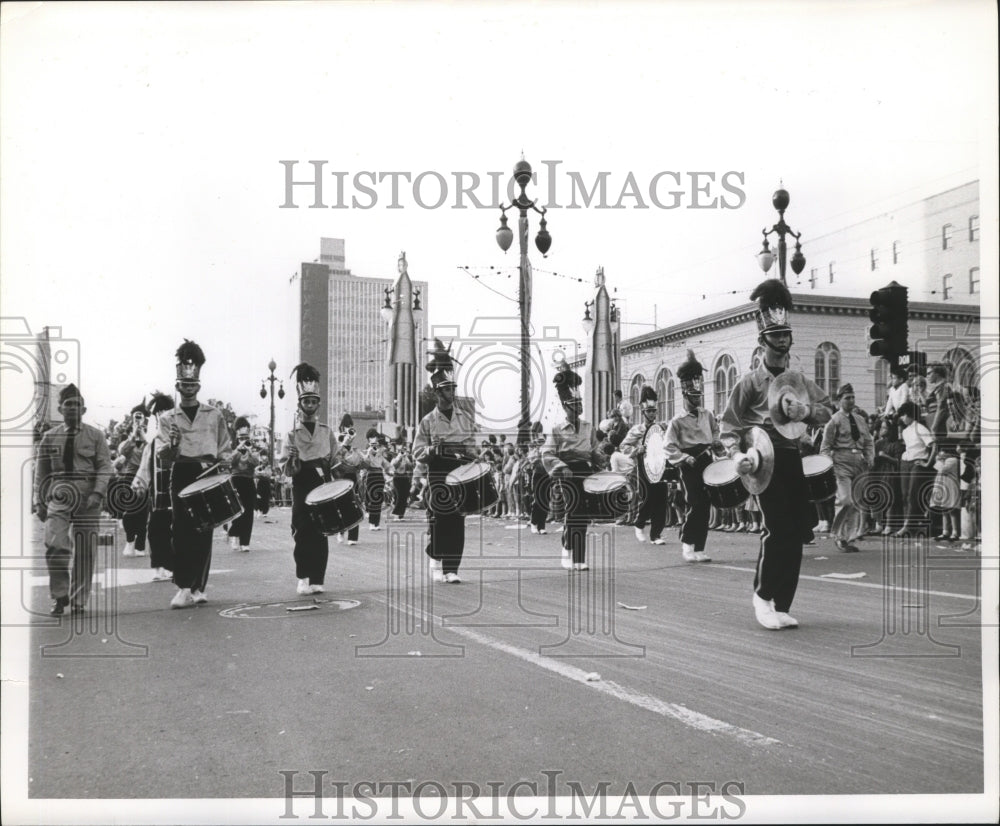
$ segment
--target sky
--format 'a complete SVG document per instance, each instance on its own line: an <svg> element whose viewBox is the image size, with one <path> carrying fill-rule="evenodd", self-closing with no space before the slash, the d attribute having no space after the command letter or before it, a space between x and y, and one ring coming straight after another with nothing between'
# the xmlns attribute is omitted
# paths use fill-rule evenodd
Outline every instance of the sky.
<svg viewBox="0 0 1000 826"><path fill-rule="evenodd" d="M562 340L582 343L581 319L599 265L622 309L626 338L743 300L761 276L755 260L763 229L777 221L770 197L781 181L792 195L786 220L807 239L969 180L984 177L983 202L995 191L996 113L995 8L985 2L763 3L384 3L3 4L0 31L0 285L3 317L23 319L33 333L48 325L79 346L79 379L94 422L119 417L153 389L173 386L174 350L184 337L199 341L207 354L202 393L266 420L266 404L257 395L271 357L285 378L297 360L297 270L318 257L320 236L345 238L348 267L357 275L395 277L398 254L406 250L411 278L430 282L430 325L457 325L464 336L476 317L516 315L516 247L505 255L493 240L500 212L492 203L491 181L505 182L522 153L540 175L528 194L546 205L552 248L545 259L532 247L534 328L557 327ZM294 161L294 180L311 179L311 161L323 161L324 208L313 208L313 190L296 186L288 209L283 161ZM586 205L571 176L590 189L604 174L608 194ZM479 209L455 184L479 175ZM279 408L279 425L292 416L292 393Z"/></svg>

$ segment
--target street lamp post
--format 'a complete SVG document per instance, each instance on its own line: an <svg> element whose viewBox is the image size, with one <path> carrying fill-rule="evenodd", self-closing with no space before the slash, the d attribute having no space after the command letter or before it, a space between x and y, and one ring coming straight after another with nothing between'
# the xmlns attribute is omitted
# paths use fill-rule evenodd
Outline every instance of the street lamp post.
<svg viewBox="0 0 1000 826"><path fill-rule="evenodd" d="M772 204L779 214L779 221L769 230L761 230L764 238L762 251L757 255L758 262L762 270L767 273L773 264L774 256L769 246L768 235L777 234L778 238L778 252L779 274L782 284L786 284L786 264L787 248L785 238L787 234L796 239L795 250L791 260L791 266L794 273L798 275L802 272L805 266L806 260L801 251L800 237L802 233L796 233L784 222L784 213L790 202L789 194L780 183L779 188L772 196Z"/></svg>
<svg viewBox="0 0 1000 826"><path fill-rule="evenodd" d="M276 363L272 358L267 365L270 372L270 376L262 380L260 395L262 399L268 398L268 391L265 387L265 383L270 383L270 415L269 438L269 468L273 468L274 462L274 440L275 418L275 396L274 383L280 380L275 375ZM278 399L283 399L285 395L283 388L283 382L281 382L277 393Z"/></svg>
<svg viewBox="0 0 1000 826"><path fill-rule="evenodd" d="M507 226L506 209L517 208L519 215L518 229L520 254L519 271L520 353L520 419L518 425L518 444L528 444L531 426L529 385L530 379L530 309L531 296L530 265L528 259L528 210L533 210L541 215L540 228L535 240L536 247L545 256L551 245L551 237L546 228L545 208L538 209L535 202L526 196L526 187L531 178L531 165L522 158L514 167L514 179L521 189L518 195L509 205L501 205L501 224L496 233L497 243L505 253L511 247L514 232Z"/></svg>

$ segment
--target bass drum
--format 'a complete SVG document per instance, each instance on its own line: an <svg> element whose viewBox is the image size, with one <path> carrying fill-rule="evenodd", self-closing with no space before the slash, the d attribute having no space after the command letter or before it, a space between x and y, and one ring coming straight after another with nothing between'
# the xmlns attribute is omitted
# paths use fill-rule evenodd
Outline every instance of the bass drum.
<svg viewBox="0 0 1000 826"><path fill-rule="evenodd" d="M749 499L750 493L743 484L737 472L734 460L726 458L712 463L703 471L703 478L709 503L719 509L738 507Z"/></svg>
<svg viewBox="0 0 1000 826"><path fill-rule="evenodd" d="M341 479L320 485L309 492L306 498L306 511L310 519L321 534L328 536L347 531L359 524L364 516L353 481Z"/></svg>
<svg viewBox="0 0 1000 826"><path fill-rule="evenodd" d="M243 508L230 474L218 474L197 480L181 490L178 496L179 505L184 511L198 532L208 532L235 519L243 513Z"/></svg>
<svg viewBox="0 0 1000 826"><path fill-rule="evenodd" d="M815 503L825 501L836 495L836 480L832 461L829 457L822 455L811 455L803 457L802 462L804 476L809 500Z"/></svg>
<svg viewBox="0 0 1000 826"><path fill-rule="evenodd" d="M659 424L653 424L646 432L644 439L645 450L642 459L643 467L646 477L650 483L656 484L662 481L667 466L666 445L666 432Z"/></svg>
<svg viewBox="0 0 1000 826"><path fill-rule="evenodd" d="M599 472L583 479L583 515L592 523L607 523L616 521L628 513L633 494L629 488L626 476L611 472Z"/></svg>
<svg viewBox="0 0 1000 826"><path fill-rule="evenodd" d="M484 462L474 462L459 466L448 474L445 481L451 491L459 513L467 515L480 513L496 504L499 499L499 493L493 478L491 466Z"/></svg>

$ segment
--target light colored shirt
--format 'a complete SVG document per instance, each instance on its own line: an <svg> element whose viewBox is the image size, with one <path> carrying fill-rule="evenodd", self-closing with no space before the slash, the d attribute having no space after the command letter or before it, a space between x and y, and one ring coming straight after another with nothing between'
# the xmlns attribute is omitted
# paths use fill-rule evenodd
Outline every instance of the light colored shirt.
<svg viewBox="0 0 1000 826"><path fill-rule="evenodd" d="M898 413L900 407L906 402L910 400L910 387L905 381L898 387L890 387L888 391L888 397L883 411L886 416Z"/></svg>
<svg viewBox="0 0 1000 826"><path fill-rule="evenodd" d="M554 455L564 462L575 461L584 461L594 463L594 451L598 443L595 429L591 423L580 419L576 428L567 421L554 426L541 451L542 455Z"/></svg>
<svg viewBox="0 0 1000 826"><path fill-rule="evenodd" d="M69 474L64 464L64 451L69 432L65 424L56 425L44 433L37 449L34 485L35 503L45 504L48 499L53 481L69 482L75 487L83 502L92 492L104 496L107 490L113 470L107 441L102 431L85 423L79 423L73 437L73 469Z"/></svg>
<svg viewBox="0 0 1000 826"><path fill-rule="evenodd" d="M215 407L199 403L193 422L180 407L161 413L159 417L159 437L163 445L160 449L161 453L169 453L173 451L170 438L170 425L175 422L180 434L180 441L176 449L176 459L181 461L206 456L225 460L229 458L230 436L222 413Z"/></svg>
<svg viewBox="0 0 1000 826"><path fill-rule="evenodd" d="M471 460L476 451L475 423L471 413L456 404L452 410L452 415L450 420L436 407L421 420L416 430L413 443L412 453L417 462L424 462L432 446L439 440L443 440L445 451L455 454L463 454Z"/></svg>
<svg viewBox="0 0 1000 826"><path fill-rule="evenodd" d="M854 411L850 414L839 408L824 429L824 434L820 449L820 454L832 457L836 451L850 451L862 453L866 462L871 466L874 462L874 441L870 433L865 419ZM853 417L859 432L859 437L856 441L852 436L849 415Z"/></svg>
<svg viewBox="0 0 1000 826"><path fill-rule="evenodd" d="M644 444L645 437L647 432L651 426L657 425L655 421L651 424L643 421L638 424L632 426L620 444L620 450L627 456L631 457L637 448Z"/></svg>
<svg viewBox="0 0 1000 826"><path fill-rule="evenodd" d="M331 460L341 446L336 441L333 431L328 426L320 422L315 422L312 434L304 423L300 422L296 428L289 433L286 444L295 446L298 451L298 458L300 462L314 461L326 458ZM294 475L289 465L289 461L287 457L281 461L285 466L285 474Z"/></svg>
<svg viewBox="0 0 1000 826"><path fill-rule="evenodd" d="M665 450L668 461L674 465L682 463L687 455L683 449L710 445L719 439L719 425L711 411L700 407L696 412L685 412L674 417L669 423L667 429Z"/></svg>
<svg viewBox="0 0 1000 826"><path fill-rule="evenodd" d="M903 429L901 434L905 447L901 458L905 461L925 461L929 458L931 446L936 442L934 436L928 428L919 421L913 421L909 426Z"/></svg>
<svg viewBox="0 0 1000 826"><path fill-rule="evenodd" d="M771 382L776 378L763 364L743 376L730 395L720 426L721 433L738 433L757 425L765 430L775 448L787 448L798 449L798 442L787 438L777 431L770 417L768 399L768 393ZM834 407L826 393L808 377L803 377L809 399L815 410L817 406L832 414ZM823 414L821 419L808 417L804 420L806 424L825 424L829 417Z"/></svg>

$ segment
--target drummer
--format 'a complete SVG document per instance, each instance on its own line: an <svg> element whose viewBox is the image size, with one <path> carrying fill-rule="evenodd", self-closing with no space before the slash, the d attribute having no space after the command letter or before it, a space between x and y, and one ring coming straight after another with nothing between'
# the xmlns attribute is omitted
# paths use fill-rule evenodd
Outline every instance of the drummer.
<svg viewBox="0 0 1000 826"><path fill-rule="evenodd" d="M426 369L430 372L430 385L435 394L436 405L420 422L414 435L413 454L415 461L426 466L428 485L426 500L429 524L429 541L426 549L432 581L460 584L458 573L464 550L465 534L465 515L459 512L455 498L446 485L446 475L458 467L473 461L476 453L475 424L471 412L455 404L454 362L449 351L435 338L435 348Z"/></svg>
<svg viewBox="0 0 1000 826"><path fill-rule="evenodd" d="M171 463L170 492L173 515L172 536L174 565L173 580L179 590L170 603L171 608L183 608L207 602L206 589L211 563L213 531L199 531L192 517L179 504L180 493L213 466L230 459L230 435L221 411L210 405L202 405L197 398L200 388L200 370L206 359L199 344L186 339L176 352L176 389L180 398L179 407L163 412L159 418L159 437L162 444L159 453L161 463Z"/></svg>
<svg viewBox="0 0 1000 826"><path fill-rule="evenodd" d="M804 542L811 539L816 513L808 499L797 437L789 437L780 431L793 432L785 423L826 424L834 408L824 391L803 374L787 371L793 330L788 322L793 299L781 280L767 279L751 292L750 301L759 301L756 317L764 359L759 366L743 376L730 395L721 423L721 437L730 456L739 449L741 436L752 427L761 427L770 438L774 449L773 474L768 487L758 495L764 526L756 569L752 602L757 620L763 627L774 630L797 626L798 622L789 613L798 583ZM768 403L771 383L787 372L790 386L778 397L776 410ZM752 469L750 460L742 458L735 469L742 474Z"/></svg>
<svg viewBox="0 0 1000 826"><path fill-rule="evenodd" d="M683 559L688 562L709 562L710 558L704 549L707 538L710 505L702 475L704 470L712 460L713 448L721 449L719 438L719 426L712 412L703 408L703 367L697 360L693 351L688 349L686 361L676 370L683 397L684 413L675 416L668 424L666 440L666 453L668 461L680 471L686 505L681 537Z"/></svg>
<svg viewBox="0 0 1000 826"><path fill-rule="evenodd" d="M292 481L292 511L291 528L294 541L293 557L295 562L298 594L304 595L323 592L329 553L328 538L319 531L308 516L306 498L313 489L332 480L331 465L339 446L330 428L316 418L320 403L320 373L312 366L303 361L293 369L298 395L299 423L288 436L286 454L283 463L283 471Z"/></svg>
<svg viewBox="0 0 1000 826"><path fill-rule="evenodd" d="M620 446L623 453L634 460L637 466L638 478L637 486L640 503L637 517L634 524L635 537L640 542L646 542L645 527L647 520L650 525L649 538L652 544L659 545L665 544L662 534L666 521L667 499L667 483L662 479L650 480L643 460L647 449L646 440L651 428L661 428L656 420L657 414L658 395L652 387L643 385L640 395L640 406L642 421L630 428Z"/></svg>
<svg viewBox="0 0 1000 826"><path fill-rule="evenodd" d="M562 532L562 567L568 570L584 571L589 569L586 559L586 543L587 519L583 512L583 482L586 477L607 464L607 456L598 449L597 433L592 424L580 418L583 404L579 388L582 383L580 376L570 369L564 359L557 362L557 371L553 380L566 416L566 422L555 425L542 451L543 460L548 470L553 467L552 459L556 458L567 467L559 471L564 509L564 524Z"/></svg>
<svg viewBox="0 0 1000 826"><path fill-rule="evenodd" d="M859 512L853 520L838 516L846 509L857 512L853 489L854 481L873 467L874 461L874 441L869 431L866 418L855 413L855 396L853 386L849 383L842 386L836 395L839 407L825 427L820 452L832 460L837 488L835 503L836 512L833 523L837 548L843 552L857 552L858 548L851 542L860 538L863 528L863 519Z"/></svg>

